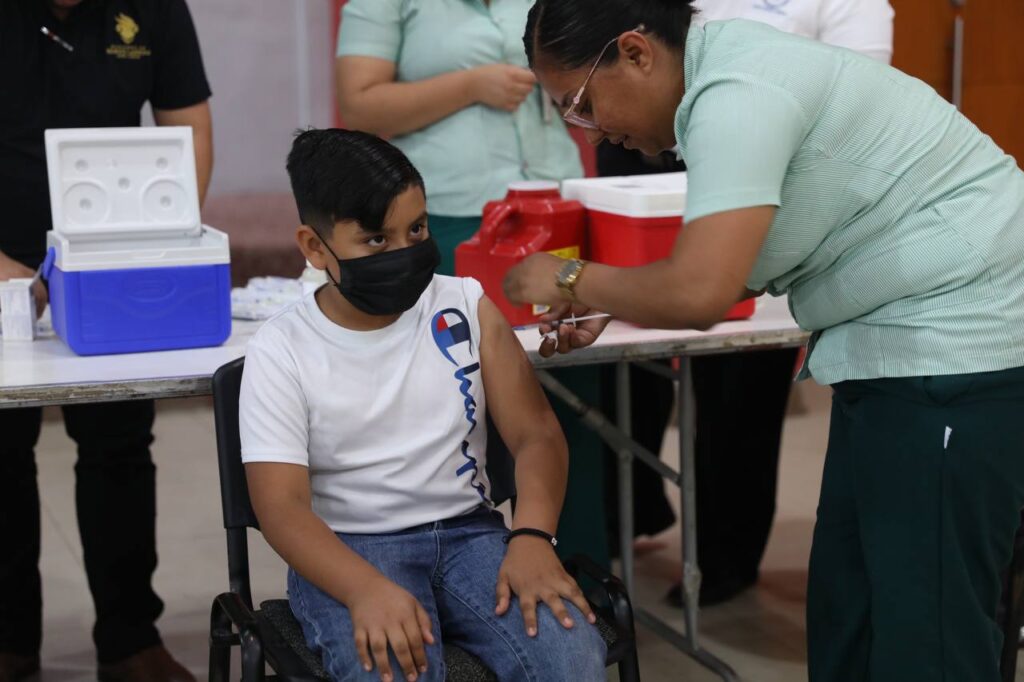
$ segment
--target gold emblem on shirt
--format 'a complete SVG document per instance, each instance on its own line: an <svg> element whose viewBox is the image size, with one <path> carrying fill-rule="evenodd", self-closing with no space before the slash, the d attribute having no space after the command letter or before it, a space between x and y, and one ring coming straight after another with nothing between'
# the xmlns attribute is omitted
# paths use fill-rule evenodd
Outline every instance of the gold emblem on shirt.
<svg viewBox="0 0 1024 682"><path fill-rule="evenodd" d="M131 45L139 32L140 28L136 22L130 17L123 13L119 13L115 19L115 29L125 45Z"/></svg>
<svg viewBox="0 0 1024 682"><path fill-rule="evenodd" d="M151 56L151 52L148 46L133 44L141 28L135 20L124 13L120 13L115 18L115 29L123 44L110 44L106 50L106 54L119 59L130 60L138 60L142 58Z"/></svg>

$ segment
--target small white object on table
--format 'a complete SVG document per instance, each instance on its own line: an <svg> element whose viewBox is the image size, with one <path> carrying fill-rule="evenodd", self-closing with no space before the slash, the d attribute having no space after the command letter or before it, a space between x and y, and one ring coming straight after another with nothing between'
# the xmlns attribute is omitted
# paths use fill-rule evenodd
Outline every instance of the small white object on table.
<svg viewBox="0 0 1024 682"><path fill-rule="evenodd" d="M0 283L0 331L5 342L17 342L32 341L36 336L36 304L32 289L37 278L15 278Z"/></svg>

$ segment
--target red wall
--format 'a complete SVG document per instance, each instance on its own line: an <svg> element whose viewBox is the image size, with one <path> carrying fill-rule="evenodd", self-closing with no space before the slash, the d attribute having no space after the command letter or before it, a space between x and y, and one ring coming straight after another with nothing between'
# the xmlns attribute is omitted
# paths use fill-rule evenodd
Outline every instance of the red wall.
<svg viewBox="0 0 1024 682"><path fill-rule="evenodd" d="M573 128L571 132L573 137L580 149L580 153L586 175L589 177L596 175L596 155L593 147L588 144L583 137L582 132ZM336 44L341 9L347 0L333 0L332 35L333 40L332 44ZM343 126L337 107L335 107L335 124L339 127Z"/></svg>
<svg viewBox="0 0 1024 682"><path fill-rule="evenodd" d="M582 129L577 128L570 128L570 134L578 146L586 177L594 177L597 175L596 164L596 149L585 140Z"/></svg>
<svg viewBox="0 0 1024 682"><path fill-rule="evenodd" d="M341 9L347 0L332 0L332 18L331 25L332 45L336 47L337 41L337 37L340 19ZM334 122L336 127L343 127L339 111L335 99L334 116Z"/></svg>

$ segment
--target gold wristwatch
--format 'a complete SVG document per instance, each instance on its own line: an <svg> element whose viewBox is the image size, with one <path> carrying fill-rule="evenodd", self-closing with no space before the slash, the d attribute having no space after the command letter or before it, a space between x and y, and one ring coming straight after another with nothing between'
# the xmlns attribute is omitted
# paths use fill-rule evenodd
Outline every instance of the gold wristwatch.
<svg viewBox="0 0 1024 682"><path fill-rule="evenodd" d="M571 259L566 261L556 275L556 284L558 288L566 292L571 301L576 302L575 287L586 264L586 262L579 259Z"/></svg>

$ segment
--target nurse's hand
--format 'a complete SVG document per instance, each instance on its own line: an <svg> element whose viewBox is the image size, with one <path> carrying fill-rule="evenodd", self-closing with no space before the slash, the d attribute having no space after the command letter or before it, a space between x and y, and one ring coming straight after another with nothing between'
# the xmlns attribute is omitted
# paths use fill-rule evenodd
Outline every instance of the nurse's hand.
<svg viewBox="0 0 1024 682"><path fill-rule="evenodd" d="M566 262L565 260L546 253L538 253L530 256L509 271L504 279L503 288L506 296L512 303L554 306L568 303L568 294L557 286L559 272Z"/></svg>
<svg viewBox="0 0 1024 682"><path fill-rule="evenodd" d="M536 79L532 71L524 68L507 64L491 64L470 69L472 94L476 101L492 108L510 112L514 112L533 91L536 84Z"/></svg>
<svg viewBox="0 0 1024 682"><path fill-rule="evenodd" d="M0 282L21 278L33 278L36 274L32 269L0 252ZM36 310L37 318L41 317L46 307L48 300L48 293L46 287L38 280L32 285L32 290L36 305Z"/></svg>
<svg viewBox="0 0 1024 682"><path fill-rule="evenodd" d="M541 357L550 357L556 352L566 354L580 348L584 348L593 344L611 321L610 317L577 322L575 326L570 323L559 325L557 339L544 336L555 329L555 324L566 319L572 314L579 318L599 313L598 311L579 305L573 306L567 304L554 307L551 312L541 317L539 331L544 338L539 349Z"/></svg>

